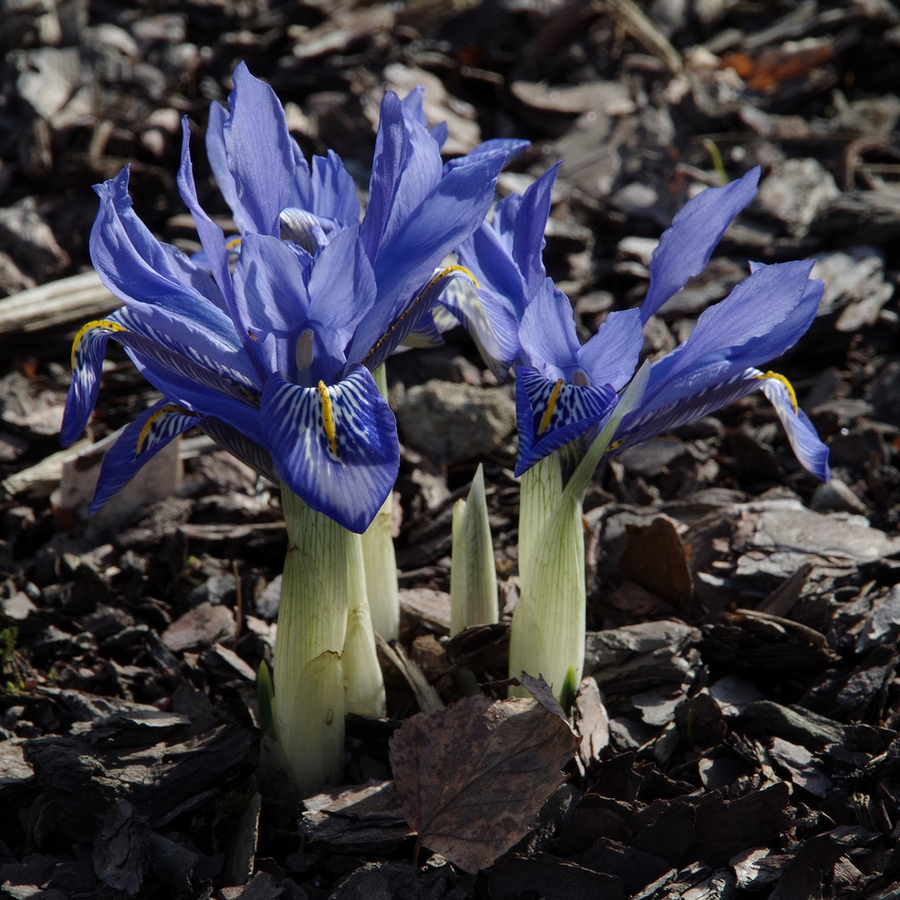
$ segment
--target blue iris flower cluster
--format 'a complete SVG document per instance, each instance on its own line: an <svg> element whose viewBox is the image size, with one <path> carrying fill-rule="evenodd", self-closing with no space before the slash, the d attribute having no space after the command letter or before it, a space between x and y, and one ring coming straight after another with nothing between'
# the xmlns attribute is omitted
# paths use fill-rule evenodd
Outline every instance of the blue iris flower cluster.
<svg viewBox="0 0 900 900"><path fill-rule="evenodd" d="M289 133L283 109L270 88L240 65L227 109L213 103L205 142L211 166L240 234L228 237L201 208L194 183L186 124L178 181L179 192L193 216L203 251L192 258L157 240L134 213L128 191L128 169L96 188L101 204L90 242L92 259L104 284L125 303L120 310L81 329L72 348L73 375L61 436L66 445L80 436L95 406L107 341L116 339L164 398L127 427L106 458L92 509L105 503L163 445L196 424L260 473L282 481L310 507L355 533L364 531L392 491L400 461L395 419L371 374L404 340L435 340L448 312L470 330L492 369L504 376L514 367L520 446L517 475L557 450L585 447L611 417L638 364L645 321L705 266L729 223L753 198L760 173L756 168L726 187L704 190L681 210L653 253L648 294L641 308L610 313L593 338L580 345L570 302L546 275L541 256L556 166L523 193L500 200L488 222L497 176L508 159L525 148L523 141L489 140L461 159L441 161L446 126L426 127L420 88L402 100L389 91L383 99L367 205L362 217L354 182L335 153L307 162ZM807 329L815 316L824 286L810 277L811 261L752 266L750 277L701 315L686 342L653 363L640 403L620 420L610 453L706 414L758 389L772 402L800 462L820 479L828 479L827 453L785 379L757 368L787 350ZM452 252L460 265L439 268Z"/></svg>

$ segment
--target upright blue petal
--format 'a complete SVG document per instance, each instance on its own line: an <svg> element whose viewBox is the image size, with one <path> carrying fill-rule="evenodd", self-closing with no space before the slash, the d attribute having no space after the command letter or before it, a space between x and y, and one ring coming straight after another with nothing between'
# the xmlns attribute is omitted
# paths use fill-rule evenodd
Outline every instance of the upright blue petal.
<svg viewBox="0 0 900 900"><path fill-rule="evenodd" d="M202 209L197 196L190 151L190 128L188 120L185 116L182 121L182 149L177 181L180 196L190 211L196 227L210 271L221 292L226 310L230 315L234 316L234 299L230 274L230 258L229 249L222 231Z"/></svg>
<svg viewBox="0 0 900 900"><path fill-rule="evenodd" d="M229 168L233 175L238 201L246 214L253 232L278 236L278 215L290 202L296 167L292 140L289 134L283 108L271 87L251 75L243 62L234 71L235 86L229 98L230 116L224 124L224 140Z"/></svg>
<svg viewBox="0 0 900 900"><path fill-rule="evenodd" d="M330 149L326 157L313 157L311 180L311 211L319 216L330 218L341 227L358 224L360 217L359 201L355 184L339 157Z"/></svg>
<svg viewBox="0 0 900 900"><path fill-rule="evenodd" d="M373 267L378 291L377 301L368 316L361 322L348 352L349 362L361 362L378 343L390 353L429 310L414 306L441 260L475 230L489 208L503 159L491 156L471 165L458 168L442 179L395 233L388 245L382 248ZM405 329L395 329L396 324L402 321Z"/></svg>
<svg viewBox="0 0 900 900"><path fill-rule="evenodd" d="M361 533L368 527L394 485L399 467L399 445L394 417L368 370L358 367L338 385L303 388L276 375L269 380L263 394L260 416L266 439L278 475L308 506L330 517L349 530Z"/></svg>
<svg viewBox="0 0 900 900"><path fill-rule="evenodd" d="M546 274L542 259L542 252L545 244L544 235L550 211L553 187L561 162L558 162L527 188L524 193L516 215L513 236L512 256L525 282L527 295L531 296L539 289Z"/></svg>
<svg viewBox="0 0 900 900"><path fill-rule="evenodd" d="M594 336L578 349L576 356L579 364L589 377L592 383L610 383L618 392L628 383L636 370L643 344L642 324L639 309L610 312Z"/></svg>
<svg viewBox="0 0 900 900"><path fill-rule="evenodd" d="M519 340L521 345L523 361L542 372L549 379L563 378L569 381L573 380L575 371L579 368L578 361L579 343L571 303L564 293L558 290L550 278L546 278L537 294L530 301L522 317L519 328Z"/></svg>
<svg viewBox="0 0 900 900"><path fill-rule="evenodd" d="M249 213L245 209L239 198L234 177L229 166L225 140L225 129L229 116L228 110L215 100L210 106L205 142L208 159L219 190L229 206L238 229L243 233L253 231L253 223ZM183 130L188 131L187 121L183 121ZM184 167L184 148L182 166ZM191 182L193 185L193 178L191 174Z"/></svg>
<svg viewBox="0 0 900 900"><path fill-rule="evenodd" d="M646 297L641 308L644 323L669 299L682 289L690 277L698 274L705 268L715 247L731 222L755 196L761 169L757 167L747 172L742 178L722 188L708 188L688 202L675 216L671 226L663 234L653 254L650 266L650 283Z"/></svg>

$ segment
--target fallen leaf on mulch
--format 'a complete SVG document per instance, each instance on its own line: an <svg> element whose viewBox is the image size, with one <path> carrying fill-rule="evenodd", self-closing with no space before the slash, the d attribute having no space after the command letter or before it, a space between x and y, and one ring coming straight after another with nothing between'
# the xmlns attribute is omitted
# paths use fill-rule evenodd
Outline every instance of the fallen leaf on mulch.
<svg viewBox="0 0 900 900"><path fill-rule="evenodd" d="M418 833L417 844L439 853L471 874L491 864L527 833L532 819L548 796L565 780L560 770L575 753L577 741L567 723L534 700L491 701L480 695L461 700L447 709L430 715L419 714L407 720L392 738L390 748L391 764L406 820Z"/></svg>

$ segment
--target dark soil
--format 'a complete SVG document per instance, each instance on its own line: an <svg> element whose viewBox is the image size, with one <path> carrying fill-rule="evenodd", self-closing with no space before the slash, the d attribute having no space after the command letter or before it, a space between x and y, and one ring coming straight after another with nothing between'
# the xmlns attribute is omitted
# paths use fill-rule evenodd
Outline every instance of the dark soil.
<svg viewBox="0 0 900 900"><path fill-rule="evenodd" d="M888 2L277 3L276 0L23 0L0 13L0 897L772 899L900 897L900 12ZM403 93L424 82L433 120L449 119L452 153L488 137L526 137L534 143L501 178L501 191L521 190L552 163L564 158L545 251L548 269L572 299L586 337L610 311L639 303L646 288L649 240L700 186L720 184L716 153L729 177L763 166L761 195L729 231L706 273L690 283L648 330L648 355L673 348L698 315L746 275L748 262L817 257L827 293L813 328L775 369L792 379L802 405L830 446L834 473L821 487L794 460L771 410L759 395L623 454L599 472L586 504L590 595L588 665L604 702L584 694L576 725L583 742L529 836L478 875L466 875L441 857L415 851L391 782L388 737L423 703L385 655L390 720L348 722L347 785L302 807L261 767L255 671L271 655L285 541L276 490L197 435L180 445L185 474L178 490L104 522L86 522L63 490L58 435L74 332L100 311L74 302L49 323L40 286L90 270L87 241L97 204L90 186L130 163L137 214L162 238L188 251L199 249L173 182L186 113L201 134L211 100L226 101L231 71L242 58L289 105L289 125L307 154L335 149L365 186L379 101L385 85ZM474 672L482 683L505 677L506 624L469 633L448 644L449 543L452 502L466 491L478 459L428 457L428 436L406 425L396 535L404 606L402 654L448 704ZM484 464L507 614L516 597L514 436L490 435L493 447ZM390 360L392 399L401 406L410 387L439 378L497 390L469 341L452 332L446 349ZM133 419L154 397L125 356L112 348L90 434L99 441ZM194 155L203 204L225 221L227 210L204 166L199 136ZM85 476L70 472L63 486L84 492Z"/></svg>

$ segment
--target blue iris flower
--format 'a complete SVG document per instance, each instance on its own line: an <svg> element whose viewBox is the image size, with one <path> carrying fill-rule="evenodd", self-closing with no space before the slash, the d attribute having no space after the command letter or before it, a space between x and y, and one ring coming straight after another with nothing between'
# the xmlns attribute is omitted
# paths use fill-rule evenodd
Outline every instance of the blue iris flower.
<svg viewBox="0 0 900 900"><path fill-rule="evenodd" d="M514 201L510 198L490 226L482 225L462 247L459 256L483 284L480 294L495 333L509 335L512 321L517 322L516 343L507 338L506 347L515 347L517 412L520 442L517 476L557 449L588 441L612 414L619 394L634 374L643 344L642 326L695 275L702 271L729 224L755 195L760 171L755 169L723 188L705 190L687 203L661 238L652 258L648 293L640 308L610 313L595 335L583 345L578 341L571 303L545 275L539 259L550 188L539 182ZM767 266L751 265L751 274L723 300L703 312L685 343L653 364L641 405L623 418L610 449L617 450L714 411L758 389L772 402L800 462L823 481L829 479L828 453L805 414L798 407L792 387L783 377L756 367L784 353L803 335L814 319L823 291L822 282L808 278L814 263L800 261ZM505 293L507 300L498 316L496 295Z"/></svg>
<svg viewBox="0 0 900 900"><path fill-rule="evenodd" d="M241 234L229 239L199 205L193 177L186 126L178 188L194 219L203 249L195 260L156 240L131 209L127 170L96 188L101 204L90 238L91 257L104 284L126 304L121 310L80 330L73 347L73 375L60 436L66 445L81 434L95 405L106 346L110 337L122 344L137 367L165 398L129 425L106 457L92 510L101 507L155 452L194 424L266 476L282 479L305 503L352 531L363 532L391 491L399 466L399 448L395 420L370 374L414 329L420 328L454 273L434 276L437 265L478 227L490 205L498 172L522 142L490 142L445 166L440 155L442 132L425 127L420 93L402 101L390 91L383 99L366 214L360 222L355 186L336 154L314 159L311 170L288 132L284 112L273 91L239 65L228 111L214 104L206 143L212 166Z"/></svg>

